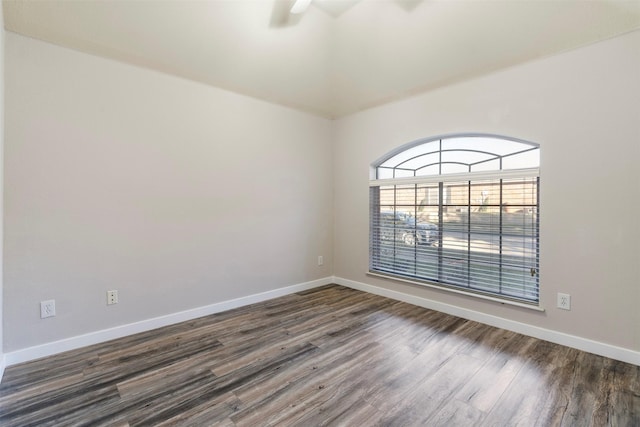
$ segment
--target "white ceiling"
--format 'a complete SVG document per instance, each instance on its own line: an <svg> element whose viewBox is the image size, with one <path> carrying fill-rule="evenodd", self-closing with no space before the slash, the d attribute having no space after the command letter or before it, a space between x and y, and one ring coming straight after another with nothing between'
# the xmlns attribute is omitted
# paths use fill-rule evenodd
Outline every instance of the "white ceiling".
<svg viewBox="0 0 640 427"><path fill-rule="evenodd" d="M541 57L550 55L640 28L640 1L502 0L316 0L304 14L294 16L287 13L294 0L215 0L91 1L51 0L43 1L3 0L5 28L10 31L82 51L166 72L214 86L329 117L337 117Z"/></svg>

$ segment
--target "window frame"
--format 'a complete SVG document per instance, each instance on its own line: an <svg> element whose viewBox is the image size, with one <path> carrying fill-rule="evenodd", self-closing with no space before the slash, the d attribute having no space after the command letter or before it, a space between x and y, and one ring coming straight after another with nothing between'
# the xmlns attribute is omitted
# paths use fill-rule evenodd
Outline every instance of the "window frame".
<svg viewBox="0 0 640 427"><path fill-rule="evenodd" d="M369 184L370 190L369 248L370 252L368 274L374 276L406 282L499 302L540 310L540 250L540 201L539 196L540 172L539 163L534 167L458 173L443 173L440 165L438 174L405 177L378 178L379 169L384 163L405 152L419 146L439 141L440 153L442 153L443 141L459 138L484 138L501 140L520 145L523 149L519 153L540 149L539 144L504 136L488 134L452 134L423 139L398 147L372 164ZM500 218L500 233L490 233L499 239L500 260L498 270L500 275L499 284L500 293L472 288L470 272L466 287L442 278L442 264L445 259L443 255L442 246L444 232L442 206L446 204L440 191L438 202L438 229L440 248L437 252L438 274L437 278L419 275L417 256L415 262L415 275L404 274L379 268L381 264L378 254L378 269L374 262L375 251L380 250L381 244L379 224L377 232L374 228L376 221L374 207L378 210L377 214L379 222L382 206L378 189L378 199L376 203L373 189L393 186L397 192L397 186L414 185L437 185L441 190L444 183L455 183L468 182L470 188L480 182L499 182L501 195L506 182L515 179L528 180L535 188L535 202L532 220L532 236L523 233L523 238L528 237L533 239L535 259L530 272L535 281L535 297L525 297L509 295L502 290L503 281L502 277L506 267L502 260L503 245L502 240L505 235L502 220L503 202L501 197L498 209ZM487 151L480 144L477 149L469 150L493 156L498 154ZM402 161L398 165L409 162L414 158L433 153L427 152ZM398 203L394 200L393 209L397 212ZM475 253L469 249L468 260ZM523 285L523 289L529 290L532 285ZM527 269L523 260L522 268ZM471 212L471 202L469 202L469 212ZM467 225L471 231L471 221ZM396 255L394 243L394 261ZM424 268L426 264L419 264ZM499 166L502 168L502 159Z"/></svg>

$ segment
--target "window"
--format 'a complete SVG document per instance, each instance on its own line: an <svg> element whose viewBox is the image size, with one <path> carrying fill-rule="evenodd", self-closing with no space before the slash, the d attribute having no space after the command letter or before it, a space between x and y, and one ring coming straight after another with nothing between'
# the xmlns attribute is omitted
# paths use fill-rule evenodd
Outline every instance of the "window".
<svg viewBox="0 0 640 427"><path fill-rule="evenodd" d="M502 137L474 135L442 138L424 141L397 150L373 165L373 178L370 182L370 272L505 301L537 305L539 300L539 148L537 144Z"/></svg>

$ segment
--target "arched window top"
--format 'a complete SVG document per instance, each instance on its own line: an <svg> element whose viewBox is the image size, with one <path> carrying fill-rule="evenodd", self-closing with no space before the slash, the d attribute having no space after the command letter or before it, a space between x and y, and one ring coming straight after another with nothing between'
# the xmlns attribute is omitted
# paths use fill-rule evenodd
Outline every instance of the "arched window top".
<svg viewBox="0 0 640 427"><path fill-rule="evenodd" d="M538 144L503 137L484 135L466 135L445 137L418 142L401 148L382 160L374 164L376 179L387 179L422 176L433 176L462 173L496 171L535 168L539 167L540 160Z"/></svg>

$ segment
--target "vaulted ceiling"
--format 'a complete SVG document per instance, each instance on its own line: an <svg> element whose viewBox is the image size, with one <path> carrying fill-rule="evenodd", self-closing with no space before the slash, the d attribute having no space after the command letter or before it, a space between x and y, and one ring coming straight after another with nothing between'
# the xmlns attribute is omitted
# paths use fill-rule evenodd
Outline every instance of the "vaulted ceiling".
<svg viewBox="0 0 640 427"><path fill-rule="evenodd" d="M640 1L450 0L315 0L307 11L300 15L288 14L293 0L211 0L95 1L51 0L43 1L3 0L6 30L77 50L154 69L221 88L333 118L542 57L558 53L640 28Z"/></svg>

